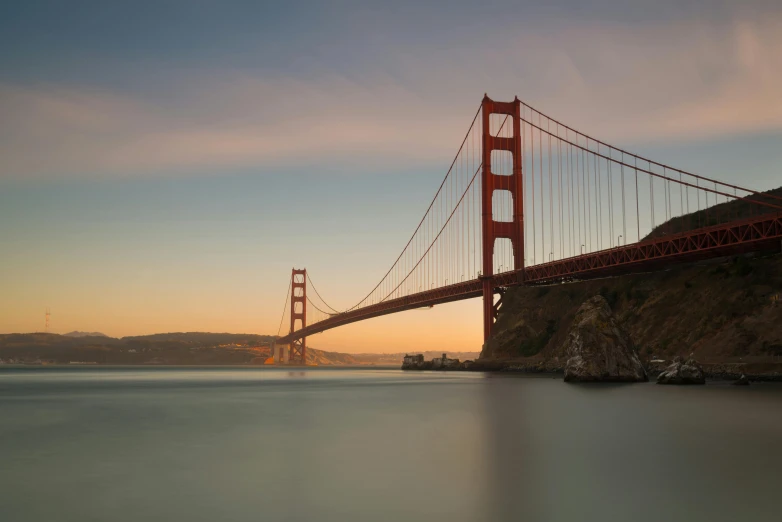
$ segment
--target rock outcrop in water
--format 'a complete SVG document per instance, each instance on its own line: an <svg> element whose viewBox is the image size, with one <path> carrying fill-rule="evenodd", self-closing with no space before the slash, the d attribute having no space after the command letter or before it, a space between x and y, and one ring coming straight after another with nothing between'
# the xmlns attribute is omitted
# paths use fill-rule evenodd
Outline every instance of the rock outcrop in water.
<svg viewBox="0 0 782 522"><path fill-rule="evenodd" d="M672 364L657 376L657 384L673 384L677 385L696 384L705 384L705 376L702 368L694 359L690 358L685 361L680 357L677 357Z"/></svg>
<svg viewBox="0 0 782 522"><path fill-rule="evenodd" d="M583 303L577 312L567 337L565 351L568 357L565 369L564 380L568 382L640 382L648 380L645 370L636 353L632 341L627 333L618 325L604 296L596 295Z"/></svg>

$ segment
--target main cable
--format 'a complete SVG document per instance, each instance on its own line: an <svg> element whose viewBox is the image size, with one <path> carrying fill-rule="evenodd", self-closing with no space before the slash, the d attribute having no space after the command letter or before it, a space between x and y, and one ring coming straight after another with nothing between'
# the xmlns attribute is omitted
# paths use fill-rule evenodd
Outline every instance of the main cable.
<svg viewBox="0 0 782 522"><path fill-rule="evenodd" d="M308 303L312 305L315 309L324 314L330 317L330 316L334 315L336 315L322 310L313 303L307 295L306 299ZM336 313L339 314L343 312L341 312Z"/></svg>
<svg viewBox="0 0 782 522"><path fill-rule="evenodd" d="M520 104L526 107L551 121L560 125L564 128L597 143L613 149L618 152L622 152L630 156L664 168L668 169L702 180L713 182L725 186L747 192L756 196L765 197L778 200L782 200L782 196L760 192L734 185L696 174L663 164L608 144L566 125L521 101ZM717 192L715 188L715 192L725 196L725 193ZM686 183L682 183L686 186L693 186ZM539 130L545 132L541 127ZM738 199L747 199L745 198L735 198ZM532 120L532 114L529 119Z"/></svg>
<svg viewBox="0 0 782 522"><path fill-rule="evenodd" d="M278 328L278 334L276 335L280 336L281 328L284 320L285 314L290 297L290 293L292 282L292 278L290 279L288 289L286 293L286 298L281 318L280 324Z"/></svg>
<svg viewBox="0 0 782 522"><path fill-rule="evenodd" d="M430 245L416 264L395 289L391 290L386 296L382 298L379 302L383 302L402 284L409 278L413 271L417 268L440 237L472 186L476 177L481 171L484 163L481 161L464 192L444 223ZM501 132L509 116L506 117L497 133Z"/></svg>
<svg viewBox="0 0 782 522"><path fill-rule="evenodd" d="M733 194L723 192L717 189L712 189L708 187L695 185L687 182L683 182L655 172L651 170L651 164L660 165L660 164L645 159L649 165L647 169L639 168L637 170L650 176L650 180L656 178L667 180L704 191L706 195L710 192L716 195L721 195L737 200L741 200L782 211L782 202L779 205L754 199L750 199L750 196L737 196ZM609 159L616 164L633 168L632 166L616 159L611 159L606 156L576 143L571 145L577 148L596 157L604 159ZM764 193L760 193L747 189L736 187L739 190L757 195L772 197L772 195ZM530 122L525 122L542 133L547 133L546 130ZM734 188L733 186L717 181L709 180L717 184ZM686 174L696 178L705 179L705 178L684 172ZM666 168L680 173L678 169L667 167ZM633 158L633 153L626 153ZM620 149L613 148L619 152ZM591 138L588 140L597 141ZM775 199L782 199L774 196Z"/></svg>
<svg viewBox="0 0 782 522"><path fill-rule="evenodd" d="M318 297L323 303L327 307L331 309L334 313L344 313L342 312L337 310L326 302L319 293L316 288L309 275L308 271L306 277L315 293Z"/></svg>
<svg viewBox="0 0 782 522"><path fill-rule="evenodd" d="M405 246L402 252L378 284L361 300L355 305L345 311L350 311L358 307L370 297L385 280L397 264L402 257L426 219L451 172L472 130L476 120L482 109L482 103L478 109L462 143L455 157L426 212L413 233L410 239Z"/></svg>

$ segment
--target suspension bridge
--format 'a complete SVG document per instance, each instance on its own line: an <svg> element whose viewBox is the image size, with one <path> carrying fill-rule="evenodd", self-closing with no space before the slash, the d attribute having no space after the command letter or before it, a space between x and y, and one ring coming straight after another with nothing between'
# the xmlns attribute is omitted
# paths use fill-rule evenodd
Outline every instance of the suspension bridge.
<svg viewBox="0 0 782 522"><path fill-rule="evenodd" d="M354 322L408 310L482 296L484 341L489 341L505 288L517 285L553 284L664 268L671 265L717 257L779 249L782 242L782 196L760 192L672 167L605 143L544 114L516 98L513 102L500 102L484 97L444 178L410 239L380 281L357 303L341 311L330 306L317 291L306 269L293 269L274 352L276 361L302 365L306 360L306 337Z"/></svg>

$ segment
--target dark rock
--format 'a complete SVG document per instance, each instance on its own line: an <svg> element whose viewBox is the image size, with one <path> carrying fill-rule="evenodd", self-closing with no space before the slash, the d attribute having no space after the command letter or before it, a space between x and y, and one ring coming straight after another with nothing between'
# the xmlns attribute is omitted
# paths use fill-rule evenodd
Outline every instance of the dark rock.
<svg viewBox="0 0 782 522"><path fill-rule="evenodd" d="M681 357L677 357L672 364L667 367L657 378L657 384L674 384L678 385L685 384L705 384L705 378L703 370L699 364L694 359L690 358L684 362Z"/></svg>
<svg viewBox="0 0 782 522"><path fill-rule="evenodd" d="M750 382L746 375L742 374L739 378L739 379L734 382L733 381L733 385L739 385L746 386L750 384Z"/></svg>
<svg viewBox="0 0 782 522"><path fill-rule="evenodd" d="M629 336L617 323L606 300L600 294L583 303L576 314L567 337L565 349L568 358L565 368L564 381L571 382L641 382L648 380L645 370L635 351L633 343Z"/></svg>

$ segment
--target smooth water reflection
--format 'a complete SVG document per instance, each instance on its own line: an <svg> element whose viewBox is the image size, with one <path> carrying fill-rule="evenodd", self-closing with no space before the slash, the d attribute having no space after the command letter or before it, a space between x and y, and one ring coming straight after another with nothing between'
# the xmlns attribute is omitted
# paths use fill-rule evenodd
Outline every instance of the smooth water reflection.
<svg viewBox="0 0 782 522"><path fill-rule="evenodd" d="M164 368L0 369L0 520L120 521L309 520L327 521L404 520L527 520L531 521L654 520L781 520L778 498L782 476L782 386L766 384L742 388L720 385L683 388L646 385L565 385L560 379L453 373L405 373L390 370L166 369Z"/></svg>

